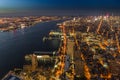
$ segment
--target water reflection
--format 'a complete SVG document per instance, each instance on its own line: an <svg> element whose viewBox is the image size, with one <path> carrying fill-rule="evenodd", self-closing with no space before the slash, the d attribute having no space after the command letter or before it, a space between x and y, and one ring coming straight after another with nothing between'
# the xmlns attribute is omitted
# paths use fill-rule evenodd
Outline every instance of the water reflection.
<svg viewBox="0 0 120 80"><path fill-rule="evenodd" d="M8 32L0 32L0 78L10 70L12 69L21 67L22 68L24 61L24 57L26 54L30 54L34 52L35 51L48 51L55 50L56 48L56 44L59 44L55 41L54 41L51 43L49 43L50 48L46 47L47 45L48 47L48 44L44 44L42 40L42 38L46 35L48 35L49 31L53 29L57 29L56 23L61 21L54 21L50 22L42 23L36 25L33 27L28 28L20 29L14 31ZM54 45L52 46L51 44L53 43Z"/></svg>

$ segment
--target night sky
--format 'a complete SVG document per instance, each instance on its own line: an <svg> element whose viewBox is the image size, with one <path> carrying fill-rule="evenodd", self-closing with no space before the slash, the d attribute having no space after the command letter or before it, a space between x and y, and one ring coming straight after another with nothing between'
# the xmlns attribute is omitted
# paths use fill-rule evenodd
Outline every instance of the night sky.
<svg viewBox="0 0 120 80"><path fill-rule="evenodd" d="M88 9L86 10L93 9L103 9L110 10L108 9L117 10L115 9L120 10L120 0L0 0L0 12L4 11L5 13L5 11L8 12L17 12L22 11L20 12L24 11L22 12L26 11L30 12L30 11L32 12L36 10L36 11L49 10L58 10L56 11L63 10L81 10Z"/></svg>

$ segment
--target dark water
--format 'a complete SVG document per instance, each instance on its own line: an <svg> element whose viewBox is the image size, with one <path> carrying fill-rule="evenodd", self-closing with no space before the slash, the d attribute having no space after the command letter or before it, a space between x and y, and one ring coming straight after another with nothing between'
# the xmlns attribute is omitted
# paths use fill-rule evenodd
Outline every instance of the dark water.
<svg viewBox="0 0 120 80"><path fill-rule="evenodd" d="M29 54L35 51L52 51L56 50L59 44L58 40L57 42L56 40L55 43L53 41L48 44L44 43L43 44L42 38L47 35L48 35L49 31L55 29L59 28L56 25L57 22L63 22L61 21L50 21L52 22L47 22L36 24L35 26L28 28L23 29L21 30L17 30L13 32L0 32L0 78L4 76L8 71L13 69L16 68L22 68L22 67L24 63L24 56L27 54ZM53 45L51 44L54 43Z"/></svg>

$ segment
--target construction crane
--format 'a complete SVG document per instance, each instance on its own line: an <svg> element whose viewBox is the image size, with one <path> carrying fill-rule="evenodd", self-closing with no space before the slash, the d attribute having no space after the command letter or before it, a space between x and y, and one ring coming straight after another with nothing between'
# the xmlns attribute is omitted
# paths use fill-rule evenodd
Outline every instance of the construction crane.
<svg viewBox="0 0 120 80"><path fill-rule="evenodd" d="M100 34L99 32L103 21L103 18L101 18L100 22L97 29L97 33Z"/></svg>

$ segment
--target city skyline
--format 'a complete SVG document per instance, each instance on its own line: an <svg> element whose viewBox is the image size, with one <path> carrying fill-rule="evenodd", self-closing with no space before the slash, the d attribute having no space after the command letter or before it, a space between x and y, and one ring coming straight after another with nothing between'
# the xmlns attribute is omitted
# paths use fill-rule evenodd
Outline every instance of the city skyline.
<svg viewBox="0 0 120 80"><path fill-rule="evenodd" d="M0 0L0 53L0 80L58 80L120 80L120 4L119 6L120 0Z"/></svg>

